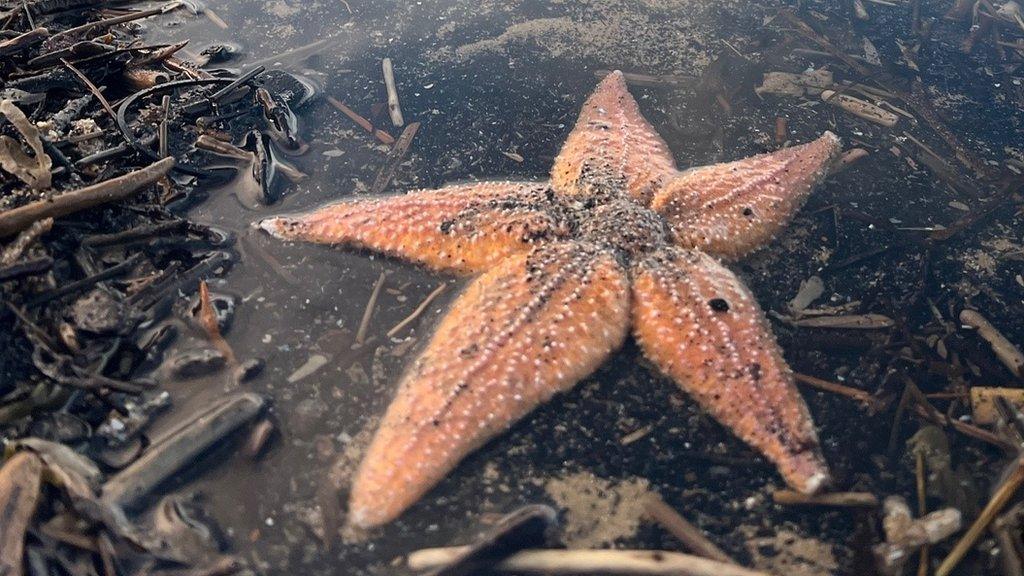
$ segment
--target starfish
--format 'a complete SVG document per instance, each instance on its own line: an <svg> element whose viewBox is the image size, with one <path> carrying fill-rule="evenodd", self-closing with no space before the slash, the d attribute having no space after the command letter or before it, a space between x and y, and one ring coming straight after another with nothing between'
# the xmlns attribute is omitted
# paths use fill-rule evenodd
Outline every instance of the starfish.
<svg viewBox="0 0 1024 576"><path fill-rule="evenodd" d="M760 308L747 287L718 259L735 260L766 243L790 220L841 150L838 137L828 132L810 143L736 161L678 171L666 143L642 116L619 71L604 78L586 102L546 182L479 182L380 198L348 200L307 213L266 218L259 226L278 238L369 249L442 271L475 276L433 333L424 350L406 371L355 477L349 497L348 523L362 529L382 525L398 517L448 474L466 456L555 395L573 387L619 349L631 331L644 355L722 424L773 462L788 485L807 494L817 492L830 479L812 419Z"/></svg>

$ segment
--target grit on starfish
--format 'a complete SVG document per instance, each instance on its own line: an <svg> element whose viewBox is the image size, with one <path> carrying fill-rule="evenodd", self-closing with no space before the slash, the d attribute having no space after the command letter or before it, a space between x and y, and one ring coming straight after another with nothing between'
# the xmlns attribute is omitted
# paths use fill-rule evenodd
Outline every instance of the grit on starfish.
<svg viewBox="0 0 1024 576"><path fill-rule="evenodd" d="M810 143L732 162L678 171L666 144L642 116L619 71L607 76L590 96L555 162L548 182L477 182L383 198L347 200L304 214L268 218L259 225L275 237L369 249L446 272L475 275L404 376L354 479L349 502L349 524L367 529L394 520L448 474L466 456L557 393L568 391L620 348L631 331L646 357L721 423L772 461L789 486L806 493L816 493L829 479L814 425L766 320L749 290L719 259L736 259L766 243L790 220L841 150L838 138L829 132Z"/></svg>

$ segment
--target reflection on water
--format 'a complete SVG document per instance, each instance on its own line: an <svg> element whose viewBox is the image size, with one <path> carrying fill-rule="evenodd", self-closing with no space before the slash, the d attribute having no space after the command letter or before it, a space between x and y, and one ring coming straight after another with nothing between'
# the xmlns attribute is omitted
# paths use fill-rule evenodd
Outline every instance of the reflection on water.
<svg viewBox="0 0 1024 576"><path fill-rule="evenodd" d="M177 16L147 24L152 40L193 39L188 48L197 58L204 49L227 58L224 66L244 68L259 64L304 75L332 96L397 138L386 114L379 60L393 59L406 121L423 123L388 192L484 177L542 178L599 71L615 68L661 78L631 87L644 113L668 142L680 166L699 165L775 149L784 141L805 142L827 129L871 153L867 160L828 180L794 224L769 248L735 266L767 310L784 311L803 281L816 273L824 279L827 304L892 315L926 268L958 298L979 295L963 273L982 275L998 294L1014 276L1013 247L991 248L992 236L934 259L901 230L931 230L962 218L963 195L922 168L918 151L894 130L863 121L814 99L754 95L763 72L829 65L819 52L794 53L791 27L771 21L774 9L740 1L592 2L291 2L218 2L214 17ZM190 379L172 386L176 414L186 413L237 387L272 397L280 438L257 461L225 447L196 467L204 471L181 489L202 491L234 547L266 572L365 573L386 570L394 558L416 548L465 542L494 516L527 502L577 502L616 500L646 481L731 553L743 559L759 558L757 543L778 533L814 539L809 565L854 572L863 565L855 544L866 528L850 512L773 506L765 488L781 484L774 471L647 368L632 344L609 365L475 454L399 521L364 540L337 538L345 485L404 365L457 290L447 290L407 327L388 337L440 284L461 282L366 254L274 241L251 226L266 215L309 208L370 189L389 148L322 99L300 114L300 132L310 147L305 154L286 159L309 177L288 187L279 203L262 207L235 184L213 189L193 217L236 233L239 262L210 288L238 297L238 310L226 338L241 358L263 358L267 365L258 379L234 386L212 377ZM898 460L885 460L891 416L874 420L841 397L804 390L840 488L913 495L913 470ZM990 101L995 81L971 82L978 67L950 56L939 45L925 85L943 84L927 95L956 118L958 131L998 152L1015 129L967 104ZM877 345L865 336L824 337L777 325L780 340L795 370L840 379L874 392L888 367L862 358ZM591 541L654 548L679 548L668 536L614 506L606 513L625 529ZM872 38L887 62L901 58L893 36L898 17L881 8L859 33ZM375 283L384 281L360 345L357 338ZM836 6L817 6L823 23L847 18Z"/></svg>

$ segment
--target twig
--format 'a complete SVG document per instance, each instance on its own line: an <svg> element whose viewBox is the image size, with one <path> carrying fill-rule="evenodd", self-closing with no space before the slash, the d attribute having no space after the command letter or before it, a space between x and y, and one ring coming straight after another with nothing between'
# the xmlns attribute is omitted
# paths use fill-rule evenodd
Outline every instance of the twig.
<svg viewBox="0 0 1024 576"><path fill-rule="evenodd" d="M374 286L360 322L355 338L356 344L361 345L365 343L370 321L381 291L386 279L386 274L382 271Z"/></svg>
<svg viewBox="0 0 1024 576"><path fill-rule="evenodd" d="M798 382L821 390L839 394L864 403L874 410L880 410L884 407L884 403L867 392L848 386L828 381L809 375L798 373L794 373L794 379Z"/></svg>
<svg viewBox="0 0 1024 576"><path fill-rule="evenodd" d="M396 172L398 167L405 155L420 125L419 121L409 124L404 130L399 138L388 154L383 165L377 175L371 188L371 194L379 194L385 190Z"/></svg>
<svg viewBox="0 0 1024 576"><path fill-rule="evenodd" d="M739 565L736 561L730 557L702 533L700 529L692 524L666 503L658 494L652 492L645 495L643 503L645 514L656 522L681 542L691 552L702 557L734 565Z"/></svg>
<svg viewBox="0 0 1024 576"><path fill-rule="evenodd" d="M394 75L392 62L390 58L384 58L382 62L382 69L387 92L388 108L391 120L395 127L402 127L404 124L404 120L400 106Z"/></svg>
<svg viewBox="0 0 1024 576"><path fill-rule="evenodd" d="M576 574L587 575L652 576L768 576L766 573L696 556L666 551L630 550L524 550L509 557L491 568L496 572L559 575ZM421 549L409 555L407 561L410 569L420 571L443 565L463 551L464 547Z"/></svg>
<svg viewBox="0 0 1024 576"><path fill-rule="evenodd" d="M1012 343L983 316L977 311L964 309L960 314L959 318L962 323L976 330L979 336L988 342L996 356L1010 371L1017 378L1024 377L1024 353Z"/></svg>
<svg viewBox="0 0 1024 576"><path fill-rule="evenodd" d="M146 239L166 233L172 233L184 228L188 225L188 220L174 220L157 224L141 226L116 233L91 235L82 241L82 245L95 248L129 243L137 240Z"/></svg>
<svg viewBox="0 0 1024 576"><path fill-rule="evenodd" d="M46 28L40 27L31 30L13 38L0 42L0 56L5 56L43 41L50 35Z"/></svg>
<svg viewBox="0 0 1024 576"><path fill-rule="evenodd" d="M53 219L47 218L36 222L20 233L16 239L6 246L0 252L0 266L6 266L15 263L25 252L30 247L37 242L40 237L51 230L53 223Z"/></svg>
<svg viewBox="0 0 1024 576"><path fill-rule="evenodd" d="M224 30L228 30L229 26L218 14L211 9L206 7L202 10L205 17L213 23L220 28Z"/></svg>
<svg viewBox="0 0 1024 576"><path fill-rule="evenodd" d="M61 57L60 62L79 79L100 103L116 124L117 120L117 115L110 103L101 92L85 75L69 62L65 59Z"/></svg>
<svg viewBox="0 0 1024 576"><path fill-rule="evenodd" d="M118 264L80 280L63 285L53 290L41 294L24 303L27 308L34 307L64 296L90 287L98 283L118 276L129 271L144 259L145 255L139 251Z"/></svg>
<svg viewBox="0 0 1024 576"><path fill-rule="evenodd" d="M158 129L158 155L162 158L166 158L168 154L169 141L168 136L168 128L170 109L170 95L164 95L161 102L162 116Z"/></svg>
<svg viewBox="0 0 1024 576"><path fill-rule="evenodd" d="M782 505L801 505L847 507L876 507L880 504L876 495L865 492L839 492L809 495L786 489L782 489L772 492L774 503Z"/></svg>
<svg viewBox="0 0 1024 576"><path fill-rule="evenodd" d="M389 145L393 144L395 140L391 135L384 131L376 128L371 122L348 107L343 103L332 96L327 96L327 102L340 111L369 133L373 134L376 137L382 142Z"/></svg>
<svg viewBox="0 0 1024 576"><path fill-rule="evenodd" d="M160 7L134 12L87 23L55 33L51 38L51 42L56 39L68 36L80 36L87 32L97 29L105 29L120 24L146 18L168 12L181 6L182 2L172 2Z"/></svg>
<svg viewBox="0 0 1024 576"><path fill-rule="evenodd" d="M973 547L977 540L1002 509L1014 496L1024 480L1024 458L1018 457L1013 471L999 487L983 510L969 529L942 562L935 572L935 576L949 576L969 550Z"/></svg>
<svg viewBox="0 0 1024 576"><path fill-rule="evenodd" d="M173 166L175 162L170 156L138 170L45 200L36 201L23 206L0 213L0 239L22 231L35 222L44 218L59 218L89 208L125 198L163 177Z"/></svg>
<svg viewBox="0 0 1024 576"><path fill-rule="evenodd" d="M927 513L926 482L924 453L919 450L915 452L915 464L916 486L918 509L918 517L923 518ZM923 544L919 552L918 576L927 576L930 561L929 557L930 553L928 544Z"/></svg>
<svg viewBox="0 0 1024 576"><path fill-rule="evenodd" d="M387 338L392 338L417 319L438 296L447 288L447 284L442 284L431 292L411 314L397 324L386 333Z"/></svg>
<svg viewBox="0 0 1024 576"><path fill-rule="evenodd" d="M53 259L48 256L43 256L36 258L27 260L7 265L0 266L0 283L40 274L50 269L53 264Z"/></svg>

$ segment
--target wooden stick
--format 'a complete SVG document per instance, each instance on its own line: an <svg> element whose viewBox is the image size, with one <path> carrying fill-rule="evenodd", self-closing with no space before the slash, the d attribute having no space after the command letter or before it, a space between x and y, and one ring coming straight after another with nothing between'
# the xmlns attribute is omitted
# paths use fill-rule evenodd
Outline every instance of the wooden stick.
<svg viewBox="0 0 1024 576"><path fill-rule="evenodd" d="M44 218L57 218L89 208L125 198L162 178L173 166L175 162L171 156L136 171L51 198L37 201L0 213L0 239L15 234L27 228L35 222Z"/></svg>
<svg viewBox="0 0 1024 576"><path fill-rule="evenodd" d="M447 288L447 284L441 284L427 296L415 310L408 316L388 331L385 335L391 339L419 317L436 298Z"/></svg>
<svg viewBox="0 0 1024 576"><path fill-rule="evenodd" d="M965 309L960 314L960 321L964 324L977 330L978 335L990 344L993 351L1000 361L1018 378L1024 377L1024 354L1000 332L982 315L977 311Z"/></svg>
<svg viewBox="0 0 1024 576"><path fill-rule="evenodd" d="M393 136L382 130L375 128L371 122L348 107L342 102L331 96L327 96L327 102L340 111L369 133L378 138L382 143L390 145L396 141Z"/></svg>
<svg viewBox="0 0 1024 576"><path fill-rule="evenodd" d="M651 492L644 497L644 513L679 540L691 552L702 557L733 565L739 565L736 561L730 557L708 538L704 534L700 529L692 524L666 503L658 494Z"/></svg>
<svg viewBox="0 0 1024 576"><path fill-rule="evenodd" d="M66 36L80 36L85 33L98 28L102 29L109 28L115 25L146 18L168 12L181 6L182 2L171 2L161 7L134 12L96 21L91 22L53 34L52 39L56 39Z"/></svg>
<svg viewBox="0 0 1024 576"><path fill-rule="evenodd" d="M509 557L491 568L495 572L558 575L577 574L593 576L601 575L636 576L768 576L766 573L686 554L667 551L625 550L524 550ZM422 549L408 556L407 562L410 569L417 571L430 569L443 565L464 551L464 547Z"/></svg>
<svg viewBox="0 0 1024 576"><path fill-rule="evenodd" d="M869 393L852 387L828 381L812 376L800 373L794 373L794 379L798 382L821 390L839 394L864 403L874 409L881 409L883 405L882 401L876 398Z"/></svg>
<svg viewBox="0 0 1024 576"><path fill-rule="evenodd" d="M0 42L0 56L5 56L23 49L27 47L43 41L50 35L46 28L40 27L31 30L13 38Z"/></svg>
<svg viewBox="0 0 1024 576"><path fill-rule="evenodd" d="M355 337L356 343L360 345L364 344L373 312L386 279L386 274L383 271L376 282L363 314L362 318Z"/></svg>
<svg viewBox="0 0 1024 576"><path fill-rule="evenodd" d="M875 507L879 506L879 500L874 494L863 492L839 492L810 495L803 494L792 490L783 489L774 491L772 495L775 503L782 505L813 505L843 507Z"/></svg>
<svg viewBox="0 0 1024 576"><path fill-rule="evenodd" d="M384 58L382 62L382 69L387 92L389 114L392 122L395 127L403 127L404 121L398 97L397 87L395 82L392 62L390 58Z"/></svg>
<svg viewBox="0 0 1024 576"><path fill-rule="evenodd" d="M207 18L209 20L218 27L224 30L228 29L229 25L215 12L207 7L203 9L203 13Z"/></svg>
<svg viewBox="0 0 1024 576"><path fill-rule="evenodd" d="M400 163L405 156L420 125L420 122L414 122L405 127L401 135L388 154L383 165L377 175L371 187L371 194L375 195L379 194L385 190L396 172Z"/></svg>
<svg viewBox="0 0 1024 576"><path fill-rule="evenodd" d="M79 70L66 59L62 58L60 60L63 65L77 77L77 78L93 95L97 99L114 122L117 123L117 115L110 103L95 84Z"/></svg>
<svg viewBox="0 0 1024 576"><path fill-rule="evenodd" d="M915 465L916 485L918 509L918 517L924 517L927 513L925 461L923 451L915 451ZM918 576L927 576L930 560L930 555L929 544L924 544L919 551Z"/></svg>
<svg viewBox="0 0 1024 576"><path fill-rule="evenodd" d="M1024 458L1019 457L1014 470L997 490L986 506L970 528L958 542L948 556L944 559L935 572L935 576L949 576L969 550L973 547L977 540L1004 507L1013 497L1024 480Z"/></svg>

